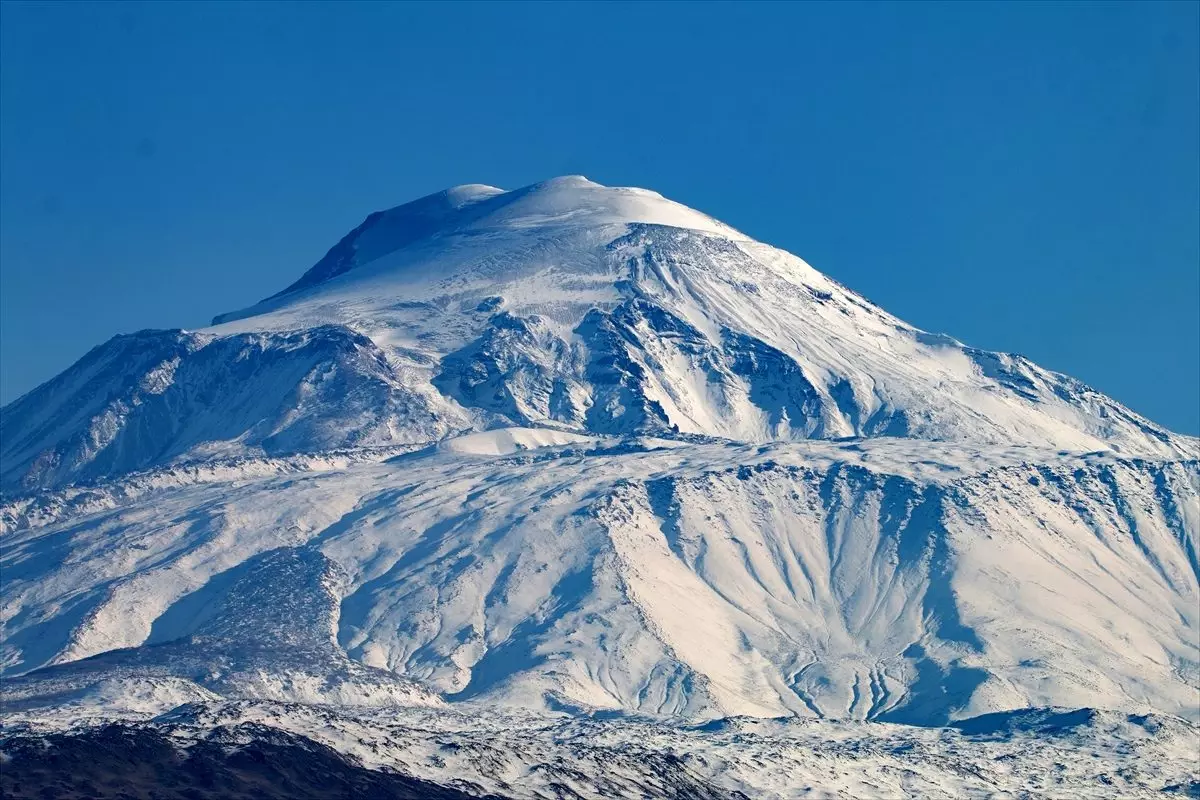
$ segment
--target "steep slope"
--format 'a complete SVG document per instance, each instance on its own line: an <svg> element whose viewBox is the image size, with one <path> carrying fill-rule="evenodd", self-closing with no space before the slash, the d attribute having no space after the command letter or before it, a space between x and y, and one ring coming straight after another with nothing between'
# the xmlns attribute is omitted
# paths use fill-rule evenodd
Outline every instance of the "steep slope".
<svg viewBox="0 0 1200 800"><path fill-rule="evenodd" d="M1198 457L1196 440L1175 436L1067 376L1045 371L1019 356L984 352L914 329L787 254L753 241L709 218L645 190L606 188L579 178L564 178L510 192L479 186L460 187L369 217L290 288L201 332L162 331L117 338L93 351L61 376L11 404L0 415L0 487L8 494L112 477L155 466L226 456L284 455L350 446L376 446L436 440L454 432L512 426L547 426L594 434L698 435L754 442L887 436L987 444L1018 442L1074 451L1108 450L1141 456Z"/></svg>
<svg viewBox="0 0 1200 800"><path fill-rule="evenodd" d="M202 331L152 331L116 338L0 414L0 570L0 658L6 714L132 716L238 701L360 708L417 706L488 714L498 708L700 721L737 717L813 717L939 726L986 713L1056 705L1196 717L1200 669L1200 442L1166 431L1084 385L1012 355L983 352L905 324L798 260L647 190L607 188L572 176L510 192L466 185L369 217L291 287Z"/></svg>
<svg viewBox="0 0 1200 800"><path fill-rule="evenodd" d="M12 673L58 663L10 683L8 692L42 701L119 675L170 675L230 696L299 699L316 696L289 675L328 674L341 696L378 694L376 673L413 679L457 701L534 707L629 710L686 717L806 715L937 723L969 714L1041 705L1152 709L1193 716L1200 675L1197 545L1200 466L1018 449L985 453L955 445L881 439L874 442L759 446L601 440L482 455L479 443L318 474L203 484L155 494L107 512L6 534L3 662ZM292 629L337 645L329 654L271 644ZM288 608L324 597L334 590L338 610L311 620ZM305 564L341 577L314 584L305 569L275 569L276 564ZM217 647L229 625L256 647Z"/></svg>
<svg viewBox="0 0 1200 800"><path fill-rule="evenodd" d="M439 399L405 385L402 374L370 339L343 326L325 325L297 331L249 333L221 337L181 331L147 331L115 338L98 347L62 374L6 407L0 422L4 453L0 475L4 485L27 490L123 474L183 459L194 461L250 452L271 455L429 441L452 430L453 414L441 412Z"/></svg>

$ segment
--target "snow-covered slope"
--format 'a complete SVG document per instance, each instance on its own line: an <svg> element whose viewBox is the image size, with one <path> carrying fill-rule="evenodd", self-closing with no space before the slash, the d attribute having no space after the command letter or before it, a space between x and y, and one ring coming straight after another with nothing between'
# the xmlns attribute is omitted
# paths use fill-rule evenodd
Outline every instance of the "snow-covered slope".
<svg viewBox="0 0 1200 800"><path fill-rule="evenodd" d="M607 188L573 176L512 191L463 186L370 216L288 289L201 331L150 331L115 338L0 413L0 570L0 661L6 712L27 720L162 714L179 705L235 701L334 706L353 716L380 705L485 714L501 708L677 720L802 717L930 725L1034 707L1090 707L1200 718L1200 443L1166 431L1078 382L1011 355L984 352L907 325L796 259L649 191Z"/></svg>
<svg viewBox="0 0 1200 800"><path fill-rule="evenodd" d="M6 407L0 417L0 484L9 495L214 455L282 455L347 446L376 446L435 440L456 432L513 426L546 426L590 434L692 434L755 442L888 436L988 444L1018 442L1068 450L1111 450L1131 455L1197 457L1196 440L1175 436L1076 381L1040 368L1018 356L980 351L905 324L794 258L649 191L608 188L571 176L510 192L479 186L458 187L367 218L290 288L244 311L219 317L215 326L202 332L158 331L118 337L92 351L62 375Z"/></svg>
<svg viewBox="0 0 1200 800"><path fill-rule="evenodd" d="M445 434L451 429L429 406L428 398L409 388L373 341L343 326L327 325L297 331L252 333L220 337L182 331L147 331L115 338L93 350L70 369L9 406L0 423L5 456L0 474L6 484L28 489L105 476L115 476L182 459L197 461L249 452L268 455L427 441Z"/></svg>
<svg viewBox="0 0 1200 800"><path fill-rule="evenodd" d="M339 470L199 484L149 494L108 511L6 534L3 663L13 674L58 664L9 682L8 691L36 697L122 675L169 675L236 696L265 696L236 646L213 673L214 630L235 627L260 666L281 676L314 674L312 647L278 643L287 619L336 654L317 658L337 686L358 681L351 668L414 680L452 699L533 707L624 710L689 717L811 715L940 724L965 715L1037 705L1095 706L1196 716L1200 592L1196 556L1200 465L1012 448L989 451L907 440L759 445L615 440L558 444L508 454L474 434L448 446ZM337 610L303 617L294 605L330 603Z"/></svg>

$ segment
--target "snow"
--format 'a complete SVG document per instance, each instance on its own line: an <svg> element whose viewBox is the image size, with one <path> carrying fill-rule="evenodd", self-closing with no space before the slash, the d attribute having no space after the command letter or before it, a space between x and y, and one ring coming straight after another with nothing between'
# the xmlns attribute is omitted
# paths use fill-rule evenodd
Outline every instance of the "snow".
<svg viewBox="0 0 1200 800"><path fill-rule="evenodd" d="M606 187L571 176L509 192L482 186L458 187L372 216L289 289L202 332L158 331L119 337L99 347L62 375L5 408L0 418L4 463L0 484L8 494L116 477L132 471L225 458L281 457L336 448L406 446L494 428L553 428L581 435L690 434L753 442L893 436L991 446L1015 441L1071 451L1107 450L1151 457L1196 458L1197 440L1169 433L1088 387L1013 355L986 352L910 327L788 254L755 242L650 191Z"/></svg>
<svg viewBox="0 0 1200 800"><path fill-rule="evenodd" d="M6 728L95 724L117 717L207 735L217 726L255 719L318 739L353 730L331 744L372 763L442 779L458 770L492 792L533 797L543 773L525 754L536 750L585 796L605 795L601 766L618 755L630 794L650 769L753 796L1095 792L1102 773L1149 758L1154 773L1120 772L1128 796L1188 779L1179 753L1196 744L1200 676L1200 441L1169 432L1084 385L1012 354L992 353L910 327L799 260L647 190L610 188L574 175L512 191L463 185L369 217L291 287L202 331L147 331L115 338L0 413L0 651ZM945 728L990 713L1033 726L991 736ZM493 750L502 771L448 757L434 741ZM1063 739L1046 732L1043 717L1099 708ZM676 754L702 753L678 773Z"/></svg>
<svg viewBox="0 0 1200 800"><path fill-rule="evenodd" d="M343 658L419 682L452 699L537 707L573 706L693 717L807 715L931 722L1034 705L1090 706L1195 716L1197 648L1196 513L1200 468L1195 462L1157 462L1013 447L991 451L898 439L758 445L587 439L557 431L509 429L451 439L436 448L311 472L255 473L130 496L112 509L4 532L5 632L0 657L12 673L192 636L201 627L223 624L220 615L196 618L188 609L230 596L239 630L282 631L273 598L306 598L315 577L260 571L253 600L228 595L227 582L270 555L314 559L337 575L336 615L305 625L306 636L323 627ZM274 697L256 679L231 691ZM289 665L291 644L270 660Z"/></svg>
<svg viewBox="0 0 1200 800"><path fill-rule="evenodd" d="M956 728L936 729L848 721L734 718L703 726L682 726L644 718L612 720L479 709L467 714L430 708L346 709L255 701L192 702L159 714L122 712L118 717L143 730L158 731L182 751L206 741L237 749L272 729L299 735L349 755L366 768L395 770L475 794L534 800L547 797L644 798L651 797L740 798L939 798L1157 798L1193 794L1196 786L1195 727L1174 717L1049 708L973 719ZM85 732L94 725L86 715L82 720L24 714L10 718L8 732L15 736L57 731Z"/></svg>
<svg viewBox="0 0 1200 800"><path fill-rule="evenodd" d="M544 429L520 428L504 428L462 436L444 440L437 445L438 451L462 455L473 455L486 456L509 455L522 451L573 444L593 442L596 438L582 436L568 432Z"/></svg>

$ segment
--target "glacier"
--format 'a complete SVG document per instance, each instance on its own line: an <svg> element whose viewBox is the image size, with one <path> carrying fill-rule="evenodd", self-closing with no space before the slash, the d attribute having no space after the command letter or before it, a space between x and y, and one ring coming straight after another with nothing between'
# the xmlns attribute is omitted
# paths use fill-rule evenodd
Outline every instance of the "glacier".
<svg viewBox="0 0 1200 800"><path fill-rule="evenodd" d="M115 337L0 412L0 658L5 742L28 757L27 737L71 734L83 748L98 725L126 725L120 736L224 743L287 733L364 763L481 795L535 797L570 772L577 796L949 796L1010 790L1102 795L1200 789L1188 757L1200 744L1200 440L1168 431L1082 383L1013 354L987 352L908 325L796 258L646 189L611 188L571 175L513 191L464 185L368 217L287 289L201 329L147 331ZM1016 772L962 765L999 747L1057 760L1074 747L1081 772L1033 789ZM878 758L823 777L802 756L825 740L833 764L847 746L921 753L918 782L896 781ZM638 742L641 736L662 746L629 762L627 782L604 785L597 741ZM502 730L493 762L412 753L438 739L478 749L471 727ZM756 773L758 736L794 760L795 782ZM1158 772L1103 779L1106 762L1156 762ZM407 751L354 744L394 735L404 725ZM532 750L559 761L544 774L524 762ZM678 762L682 751L703 752L702 764Z"/></svg>

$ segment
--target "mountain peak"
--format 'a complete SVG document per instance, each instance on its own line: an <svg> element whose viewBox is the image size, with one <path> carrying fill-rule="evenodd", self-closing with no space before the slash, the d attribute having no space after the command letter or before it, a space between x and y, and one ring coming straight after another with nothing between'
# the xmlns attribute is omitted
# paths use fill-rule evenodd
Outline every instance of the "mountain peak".
<svg viewBox="0 0 1200 800"><path fill-rule="evenodd" d="M644 188L603 186L580 175L565 175L509 191L483 184L462 184L371 215L340 241L297 281L268 300L281 298L325 282L391 254L433 238L485 231L500 232L507 231L535 237L541 232L552 234L566 227L579 229L643 223L694 230L736 240L747 239L744 235L710 217Z"/></svg>
<svg viewBox="0 0 1200 800"><path fill-rule="evenodd" d="M788 253L749 239L699 212L643 189L607 187L578 176L565 176L509 191L478 184L460 185L369 216L289 288L194 335L171 332L101 346L67 372L4 410L4 485L49 486L223 453L279 455L336 448L427 443L454 433L508 427L551 428L581 435L713 437L747 443L824 439L892 437L989 445L1015 444L1071 451L1115 450L1127 455L1194 456L1198 442L1173 435L1084 385L1019 358L981 351L909 326Z"/></svg>
<svg viewBox="0 0 1200 800"><path fill-rule="evenodd" d="M605 188L603 185L592 181L585 176L581 175L564 175L552 178L532 185L535 186L581 186Z"/></svg>
<svg viewBox="0 0 1200 800"><path fill-rule="evenodd" d="M634 187L608 187L580 175L566 175L537 183L497 196L476 222L482 226L516 227L599 226L618 224L651 224L694 230L733 239L747 239L743 234L703 213L668 199L658 192Z"/></svg>
<svg viewBox="0 0 1200 800"><path fill-rule="evenodd" d="M1051 704L1196 714L1198 440L1171 434L1083 384L1012 355L986 352L909 326L790 254L743 237L702 214L643 189L611 188L571 175L511 191L465 184L371 215L289 290L203 332L159 331L115 338L0 413L0 506L5 592L0 624L0 670L26 673L0 691L4 706L72 708L88 692L131 697L113 679L153 687L155 715L197 698L260 699L341 707L446 702L706 718L799 715L937 725L975 714Z"/></svg>

